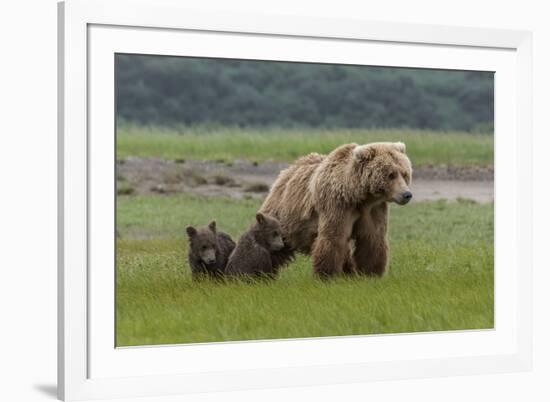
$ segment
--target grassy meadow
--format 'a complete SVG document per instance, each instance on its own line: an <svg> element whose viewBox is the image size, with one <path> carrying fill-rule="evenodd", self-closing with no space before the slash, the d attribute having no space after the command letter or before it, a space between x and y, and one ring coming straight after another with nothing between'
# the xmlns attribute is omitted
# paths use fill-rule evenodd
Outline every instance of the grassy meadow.
<svg viewBox="0 0 550 402"><path fill-rule="evenodd" d="M381 141L401 141L406 143L408 154L415 166L433 165L478 166L489 166L493 164L493 136L486 134L458 133L444 133L428 131L402 130L316 129L264 129L260 130L235 128L210 128L205 127L193 128L186 127L174 128L145 127L126 124L120 126L117 131L117 160L133 157L175 159L192 159L230 161L238 159L260 162L270 160L291 162L300 156L313 152L325 154L342 144L351 142L362 143Z"/></svg>
<svg viewBox="0 0 550 402"><path fill-rule="evenodd" d="M391 255L389 273L380 279L360 278L339 278L326 282L313 278L310 257L301 256L281 273L279 280L252 284L240 283L192 282L187 259L186 225L204 225L213 219L217 219L219 229L227 232L236 240L251 223L261 203L260 198L237 199L183 193L144 195L119 193L117 198L116 315L116 346L127 346L349 335L493 328L493 204L479 204L469 200L426 202L415 202L403 207L391 206L389 235ZM413 165L493 166L493 135L395 130L344 130L280 129L258 130L231 128L161 128L121 125L117 132L117 160L135 157L171 160L206 160L230 162L239 159L261 163L265 161L290 161L310 152L327 153L339 145L347 142L404 141Z"/></svg>
<svg viewBox="0 0 550 402"><path fill-rule="evenodd" d="M260 204L260 200L235 200L223 198L209 198L181 194L160 196L119 196L117 200L117 227L120 237L117 241L116 346L145 345L348 335L493 328L493 205L468 201L452 202L418 202L404 207L392 206L390 216L391 261L389 273L381 279L343 278L325 282L313 278L310 258L302 257L283 271L277 282L251 284L239 283L192 282L187 260L187 242L184 231L186 224L204 224L213 218L217 219L218 227L236 238L247 228Z"/></svg>

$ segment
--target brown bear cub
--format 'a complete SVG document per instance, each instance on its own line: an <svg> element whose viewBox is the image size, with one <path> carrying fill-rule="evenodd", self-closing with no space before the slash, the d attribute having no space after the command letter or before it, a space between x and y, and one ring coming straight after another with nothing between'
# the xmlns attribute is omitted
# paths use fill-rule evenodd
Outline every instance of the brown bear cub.
<svg viewBox="0 0 550 402"><path fill-rule="evenodd" d="M193 279L196 280L206 278L218 279L222 278L226 266L231 253L235 247L235 243L228 234L216 230L216 222L212 221L208 226L196 228L189 226L186 229L189 239L189 249L188 258L191 269Z"/></svg>
<svg viewBox="0 0 550 402"><path fill-rule="evenodd" d="M281 264L274 264L274 259L279 251L285 248L281 232L281 228L278 220L261 213L257 213L255 222L246 233L241 236L237 244L229 259L225 272L228 277L252 278L259 279L263 278L270 279L276 277Z"/></svg>

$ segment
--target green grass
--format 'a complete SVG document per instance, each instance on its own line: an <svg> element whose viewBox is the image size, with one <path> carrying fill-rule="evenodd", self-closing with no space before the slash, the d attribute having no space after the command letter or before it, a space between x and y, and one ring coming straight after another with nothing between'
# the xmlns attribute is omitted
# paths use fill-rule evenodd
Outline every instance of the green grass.
<svg viewBox="0 0 550 402"><path fill-rule="evenodd" d="M192 282L186 259L187 247L184 230L186 224L206 224L210 219L217 218L218 227L236 237L246 229L260 204L257 200L238 201L219 198L202 198L181 195L161 197L118 196L117 223L121 237L117 242L117 345L121 346L329 336L489 328L493 328L493 206L463 201L456 203L418 203L403 207L392 206L390 220L391 263L389 273L382 279L340 279L324 282L312 278L310 258L302 257L284 271L276 282L251 284L235 283Z"/></svg>
<svg viewBox="0 0 550 402"><path fill-rule="evenodd" d="M432 165L479 166L488 166L493 164L493 136L488 134L448 133L408 130L383 130L337 129L333 130L321 129L265 129L261 130L230 128L208 129L204 128L187 128L171 129L156 127L142 127L130 125L122 125L117 132L117 159L124 159L131 156L144 157L155 157L175 160L188 159L221 160L228 162L238 159L260 162L270 160L291 162L298 157L312 152L327 153L342 144L351 142L364 143L379 141L402 141L406 143L408 153L414 166Z"/></svg>

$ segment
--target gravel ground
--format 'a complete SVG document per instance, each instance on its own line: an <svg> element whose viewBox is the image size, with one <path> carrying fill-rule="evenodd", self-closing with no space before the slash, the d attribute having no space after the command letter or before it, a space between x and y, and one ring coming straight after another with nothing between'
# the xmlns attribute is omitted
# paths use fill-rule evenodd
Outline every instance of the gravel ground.
<svg viewBox="0 0 550 402"><path fill-rule="evenodd" d="M176 161L157 159L128 158L117 163L117 181L119 194L162 194L185 193L214 196L226 196L239 199L252 197L263 198L280 171L289 165L285 163L269 162L258 164L238 160L229 164L224 162L191 160L187 161ZM426 166L414 169L412 189L415 201L431 201L440 199L455 200L459 198L468 199L482 203L493 202L493 167L448 167Z"/></svg>

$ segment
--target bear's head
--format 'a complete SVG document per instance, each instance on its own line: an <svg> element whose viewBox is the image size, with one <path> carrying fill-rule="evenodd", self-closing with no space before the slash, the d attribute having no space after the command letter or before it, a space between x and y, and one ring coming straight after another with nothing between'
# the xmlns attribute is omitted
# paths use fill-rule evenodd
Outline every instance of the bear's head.
<svg viewBox="0 0 550 402"><path fill-rule="evenodd" d="M398 142L393 143L387 142L382 142L363 145L358 145L353 149L354 167L360 175L360 186L364 187L363 191L387 202L395 202L400 205L407 204L412 198L412 194L409 188L412 177L412 168L411 163L406 154L406 149L405 144Z"/></svg>
<svg viewBox="0 0 550 402"><path fill-rule="evenodd" d="M256 215L256 222L252 229L256 242L271 251L276 251L281 249L284 247L284 243L282 235L282 231L278 220L262 213L258 212Z"/></svg>
<svg viewBox="0 0 550 402"><path fill-rule="evenodd" d="M199 258L206 266L212 265L216 263L216 252L218 249L218 245L216 233L216 221L211 221L208 226L196 228L189 226L186 229L189 239L190 247L190 253Z"/></svg>

